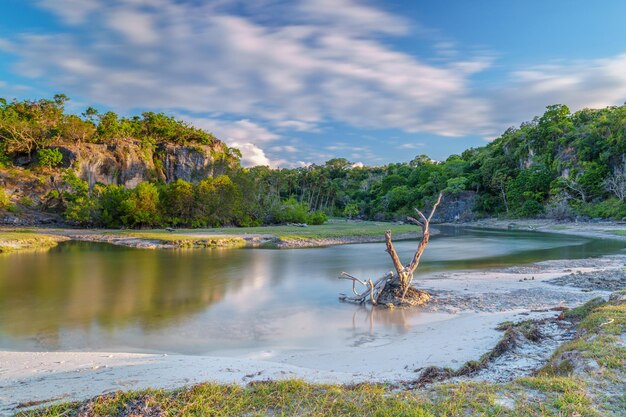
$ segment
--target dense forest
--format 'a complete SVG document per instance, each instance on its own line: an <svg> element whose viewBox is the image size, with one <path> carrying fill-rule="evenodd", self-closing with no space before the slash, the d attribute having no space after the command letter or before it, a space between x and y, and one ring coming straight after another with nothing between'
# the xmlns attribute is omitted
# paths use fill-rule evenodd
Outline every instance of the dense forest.
<svg viewBox="0 0 626 417"><path fill-rule="evenodd" d="M243 226L294 222L314 224L322 223L330 216L384 220L401 220L416 208L430 204L440 191L446 199L439 220L461 220L487 216L515 217L548 217L557 219L626 218L626 106L583 110L573 113L564 105L549 106L544 114L516 128L510 128L488 145L470 149L439 162L421 154L407 163L396 163L378 167L357 166L342 158L331 159L324 164L295 169L241 168L239 150L225 146L211 134L161 113L143 113L141 117L123 118L111 112L101 114L89 107L81 116L65 113L66 96L58 95L51 100L0 101L0 182L0 209L17 215L24 210L60 213L69 223L107 227L185 226L196 227L227 225ZM131 187L116 183L90 183L78 174L76 162L67 161L63 150L65 145L110 144L129 141L154 155L154 170L159 171L164 163L158 156L163 143L186 147L212 146L210 158L224 162L224 170L218 174L186 180L155 175ZM8 191L21 176L37 177L45 191L34 197Z"/></svg>

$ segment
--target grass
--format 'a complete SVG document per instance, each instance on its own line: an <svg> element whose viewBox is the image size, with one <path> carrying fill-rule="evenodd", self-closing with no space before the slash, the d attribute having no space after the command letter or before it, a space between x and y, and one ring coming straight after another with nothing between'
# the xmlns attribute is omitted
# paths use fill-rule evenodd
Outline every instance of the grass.
<svg viewBox="0 0 626 417"><path fill-rule="evenodd" d="M613 231L609 231L615 235L622 236L626 236L626 230L611 230Z"/></svg>
<svg viewBox="0 0 626 417"><path fill-rule="evenodd" d="M0 233L0 253L7 253L27 250L48 249L57 245L63 238L36 233L31 231L19 230L6 231L2 230Z"/></svg>
<svg viewBox="0 0 626 417"><path fill-rule="evenodd" d="M246 241L242 238L237 236L203 236L201 237L173 232L161 231L156 230L152 231L135 231L111 232L111 234L120 235L127 237L141 239L152 240L172 244L180 248L203 247L242 247L246 245Z"/></svg>
<svg viewBox="0 0 626 417"><path fill-rule="evenodd" d="M497 417L544 416L623 416L626 409L626 373L625 369L626 349L616 338L626 332L626 304L603 304L593 301L575 311L579 320L578 337L560 347L550 361L536 376L522 378L506 384L484 383L449 383L416 390L375 384L362 384L354 386L309 384L298 380L253 383L246 386L226 385L207 383L177 390L150 390L113 393L97 397L89 401L57 404L45 408L17 413L21 417L59 416L124 416L128 415L183 416L411 416L419 417L488 416ZM577 364L571 363L567 368L559 365L565 360L571 361L574 356L597 361L599 368L595 372L575 371ZM516 325L520 330L530 326L524 322Z"/></svg>
<svg viewBox="0 0 626 417"><path fill-rule="evenodd" d="M238 228L231 227L204 229L180 229L170 232L160 229L140 231L116 231L108 233L119 235L170 242L181 241L188 241L198 239L213 239L218 241L226 239L224 235L242 236L247 235L268 235L284 241L297 240L310 240L355 237L379 236L383 238L386 230L391 230L393 234L419 233L419 229L415 226L390 223L366 222L331 221L323 225L314 225L306 227L290 226L281 225L277 226L248 227Z"/></svg>

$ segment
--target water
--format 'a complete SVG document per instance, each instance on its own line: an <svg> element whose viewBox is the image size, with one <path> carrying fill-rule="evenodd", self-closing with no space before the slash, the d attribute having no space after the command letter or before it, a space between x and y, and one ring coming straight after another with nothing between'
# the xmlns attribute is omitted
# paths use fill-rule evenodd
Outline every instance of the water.
<svg viewBox="0 0 626 417"><path fill-rule="evenodd" d="M259 249L245 250L141 250L94 243L66 242L48 252L22 253L0 256L0 349L23 350L74 350L236 355L245 352L261 352L272 349L294 350L348 346L358 344L369 335L396 337L417 324L445 319L444 313L421 313L417 310L374 311L338 302L338 293L350 293L351 282L335 279L342 270L363 278L378 278L392 267L383 243L286 250ZM433 238L426 250L418 275L441 270L469 269L522 264L550 259L582 258L621 251L625 243L541 233L444 228L442 234ZM408 261L416 245L414 241L396 242L396 247L403 260Z"/></svg>

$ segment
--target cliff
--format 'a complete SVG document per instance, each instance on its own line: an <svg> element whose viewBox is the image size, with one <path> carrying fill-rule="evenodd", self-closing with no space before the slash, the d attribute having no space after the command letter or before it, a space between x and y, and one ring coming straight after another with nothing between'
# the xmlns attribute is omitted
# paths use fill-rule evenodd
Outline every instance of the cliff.
<svg viewBox="0 0 626 417"><path fill-rule="evenodd" d="M196 144L189 146L164 143L153 146L146 146L136 139L126 139L107 144L65 144L51 147L59 150L64 157L58 168L73 168L79 177L85 180L92 186L97 183L122 185L131 188L144 181L159 181L170 182L182 179L191 182L223 174L237 162L226 154L226 145L220 141L207 145ZM30 159L23 156L16 156L13 162L16 167L27 168L37 165L37 156Z"/></svg>

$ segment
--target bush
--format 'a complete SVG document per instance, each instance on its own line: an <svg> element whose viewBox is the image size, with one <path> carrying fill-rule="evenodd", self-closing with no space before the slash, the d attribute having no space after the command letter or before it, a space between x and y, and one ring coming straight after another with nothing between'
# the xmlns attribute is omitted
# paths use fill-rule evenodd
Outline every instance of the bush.
<svg viewBox="0 0 626 417"><path fill-rule="evenodd" d="M107 186L97 186L95 189L98 200L98 223L106 227L110 227L117 228L122 226L122 222L121 218L125 214L124 210L125 208L124 203L128 197L131 191L124 188L124 186L111 184Z"/></svg>
<svg viewBox="0 0 626 417"><path fill-rule="evenodd" d="M11 165L12 164L11 159L7 154L4 148L0 147L0 167L7 167Z"/></svg>
<svg viewBox="0 0 626 417"><path fill-rule="evenodd" d="M10 198L8 194L5 189L6 188L0 187L0 208L6 208L10 206Z"/></svg>
<svg viewBox="0 0 626 417"><path fill-rule="evenodd" d="M308 219L308 209L305 203L301 202L297 202L293 197L285 201L278 207L274 209L273 216L274 223L306 223Z"/></svg>
<svg viewBox="0 0 626 417"><path fill-rule="evenodd" d="M519 211L519 215L523 217L535 217L543 212L543 205L537 201L533 200L526 200L522 206Z"/></svg>
<svg viewBox="0 0 626 417"><path fill-rule="evenodd" d="M312 225L320 225L325 223L328 219L327 215L324 213L320 211L316 211L309 214L306 223Z"/></svg>
<svg viewBox="0 0 626 417"><path fill-rule="evenodd" d="M596 203L583 203L578 208L578 213L594 218L609 218L618 220L626 217L626 204L615 198L611 198L604 201Z"/></svg>
<svg viewBox="0 0 626 417"><path fill-rule="evenodd" d="M350 203L345 206L343 213L343 215L349 218L350 219L359 215L360 211L359 207L357 203Z"/></svg>
<svg viewBox="0 0 626 417"><path fill-rule="evenodd" d="M125 214L122 216L122 220L125 225L133 227L150 226L160 225L160 214L158 209L159 203L159 193L157 188L154 184L147 182L142 182L134 189L129 193L127 198L122 202L122 210Z"/></svg>
<svg viewBox="0 0 626 417"><path fill-rule="evenodd" d="M66 219L72 222L80 224L89 224L93 223L94 217L94 212L96 208L96 202L92 197L89 191L89 187L87 182L81 179L71 170L66 170L63 176L63 180L65 189L62 196L65 203L65 210L64 215Z"/></svg>
<svg viewBox="0 0 626 417"><path fill-rule="evenodd" d="M56 148L52 148L48 149L41 149L37 151L38 165L42 167L55 167L61 164L62 160L63 160L63 156L60 151Z"/></svg>
<svg viewBox="0 0 626 417"><path fill-rule="evenodd" d="M29 196L24 196L19 200L19 204L25 207L32 207L34 206L34 202L33 201Z"/></svg>

